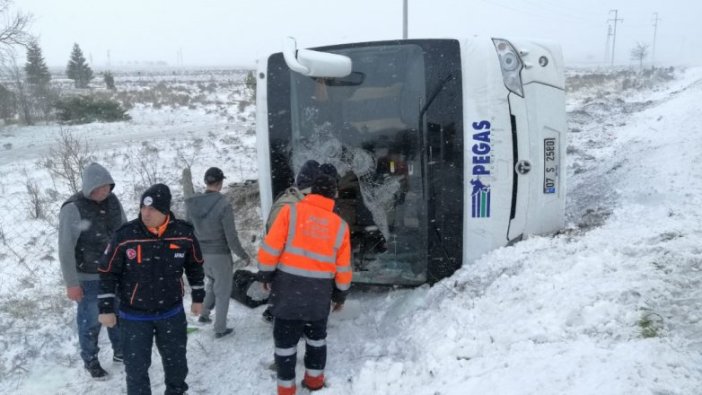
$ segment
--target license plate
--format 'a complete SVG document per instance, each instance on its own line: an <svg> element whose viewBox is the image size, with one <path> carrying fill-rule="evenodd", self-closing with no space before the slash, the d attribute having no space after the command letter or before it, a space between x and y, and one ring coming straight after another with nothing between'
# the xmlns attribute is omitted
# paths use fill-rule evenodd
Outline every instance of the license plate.
<svg viewBox="0 0 702 395"><path fill-rule="evenodd" d="M558 171L559 155L557 142L555 138L544 138L544 194L554 194L557 192L558 178Z"/></svg>

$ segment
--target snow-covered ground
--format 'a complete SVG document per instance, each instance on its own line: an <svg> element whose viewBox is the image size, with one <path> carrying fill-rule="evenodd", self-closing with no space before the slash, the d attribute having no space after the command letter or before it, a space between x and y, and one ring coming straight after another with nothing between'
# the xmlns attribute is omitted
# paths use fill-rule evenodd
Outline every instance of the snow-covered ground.
<svg viewBox="0 0 702 395"><path fill-rule="evenodd" d="M702 183L702 69L690 69L670 81L660 81L632 90L620 91L616 82L568 90L569 138L567 229L554 237L531 237L513 246L494 251L431 288L356 291L350 297L344 310L330 316L327 375L329 386L318 394L702 394ZM101 358L112 377L101 383L88 378L78 357L73 305L65 298L56 256L56 236L50 215L47 221L28 220L25 207L27 179L37 180L47 198L47 212L56 213L61 199L49 199L48 189L67 192L37 163L50 147L55 126L1 129L0 197L0 393L27 394L94 394L126 392L122 367L111 363L108 340L103 337ZM233 182L255 177L252 107L247 107L234 122L216 110L134 107L131 122L73 127L73 132L98 142L98 158L111 170L117 183L116 192L132 217L136 212L136 190L143 184L129 156L138 155L145 139L158 161L157 174L180 195L179 181L183 158L192 163L195 181L211 165L221 166ZM271 327L259 318L263 307L252 310L232 301L229 319L236 336L215 340L211 328L195 324L201 330L190 334L188 348L190 394L274 394L274 373L267 368L274 354ZM155 352L151 372L154 393L163 392L161 361Z"/></svg>

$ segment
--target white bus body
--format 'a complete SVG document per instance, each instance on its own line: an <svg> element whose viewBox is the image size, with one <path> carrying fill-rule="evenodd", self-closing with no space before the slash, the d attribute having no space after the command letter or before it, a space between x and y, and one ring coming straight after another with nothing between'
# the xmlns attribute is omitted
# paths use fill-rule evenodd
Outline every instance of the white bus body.
<svg viewBox="0 0 702 395"><path fill-rule="evenodd" d="M334 165L342 176L336 208L352 229L354 281L381 284L419 284L439 280L491 250L521 239L524 235L550 233L561 229L564 222L566 130L563 63L559 45L534 40L472 39L419 39L348 44L305 50L290 47L259 62L257 85L257 137L262 213L266 217L275 196L291 184L302 163L311 159Z"/></svg>

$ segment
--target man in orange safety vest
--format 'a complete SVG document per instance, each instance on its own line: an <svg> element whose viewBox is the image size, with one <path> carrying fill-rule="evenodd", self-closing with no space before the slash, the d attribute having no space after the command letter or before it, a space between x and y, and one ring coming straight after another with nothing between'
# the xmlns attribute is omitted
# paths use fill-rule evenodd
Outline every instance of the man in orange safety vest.
<svg viewBox="0 0 702 395"><path fill-rule="evenodd" d="M326 329L330 308L336 312L342 308L352 277L349 227L333 210L337 189L336 179L325 174L320 174L314 180L310 194L297 203L288 204L282 208L262 243L258 251L259 276L264 285L271 288L274 322L275 359L277 371L278 395L294 395L296 391L295 372L297 343L303 334L306 342L305 361L305 375L301 385L311 390L321 389L324 384L324 370L326 363Z"/></svg>

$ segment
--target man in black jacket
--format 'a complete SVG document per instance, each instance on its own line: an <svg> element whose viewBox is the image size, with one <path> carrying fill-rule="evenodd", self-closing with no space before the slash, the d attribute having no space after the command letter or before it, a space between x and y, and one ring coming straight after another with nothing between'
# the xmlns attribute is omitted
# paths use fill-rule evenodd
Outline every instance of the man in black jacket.
<svg viewBox="0 0 702 395"><path fill-rule="evenodd" d="M60 262L67 295L70 300L77 302L77 323L80 352L85 367L92 377L98 379L104 379L108 374L102 367L98 359L98 339L101 326L98 320L99 275L97 270L100 259L114 232L127 220L119 200L112 192L115 184L109 172L98 163L91 163L82 171L82 190L72 196L62 205L59 216L58 246ZM123 360L118 328L108 328L108 333L113 349L113 362L119 362Z"/></svg>
<svg viewBox="0 0 702 395"><path fill-rule="evenodd" d="M185 271L192 291L192 314L200 314L205 292L202 254L192 226L184 221L176 219L170 210L171 196L169 188L163 184L155 184L145 191L141 198L140 215L117 230L100 263L99 321L108 328L115 325L116 317L112 302L116 291L120 300L119 312L121 335L123 342L124 360L127 377L127 390L130 395L151 394L148 370L151 363L152 346L154 337L162 360L165 376L166 394L183 394L188 388L185 381L188 371L186 356L187 324L182 299L184 291L182 276Z"/></svg>

